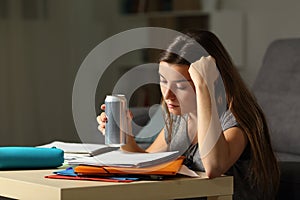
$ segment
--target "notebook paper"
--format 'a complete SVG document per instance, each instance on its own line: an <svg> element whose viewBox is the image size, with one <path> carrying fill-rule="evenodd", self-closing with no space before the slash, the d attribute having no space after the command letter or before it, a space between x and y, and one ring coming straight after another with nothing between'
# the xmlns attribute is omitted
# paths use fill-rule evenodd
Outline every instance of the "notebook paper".
<svg viewBox="0 0 300 200"><path fill-rule="evenodd" d="M136 153L124 152L120 150L116 150L118 151L113 151L99 155L91 157L84 157L69 161L68 163L72 165L81 165L104 166L109 166L130 167L147 167L156 165L164 163L173 160L177 159L180 156L178 151L167 152L149 153Z"/></svg>

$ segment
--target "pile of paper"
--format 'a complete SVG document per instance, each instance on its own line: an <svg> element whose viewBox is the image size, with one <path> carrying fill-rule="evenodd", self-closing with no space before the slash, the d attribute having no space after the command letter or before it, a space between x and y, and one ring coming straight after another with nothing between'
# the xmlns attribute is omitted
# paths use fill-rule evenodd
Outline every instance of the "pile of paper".
<svg viewBox="0 0 300 200"><path fill-rule="evenodd" d="M179 151L149 153L141 153L125 152L115 147L109 147L103 144L92 144L70 143L56 141L49 144L43 145L38 147L53 147L61 149L64 151L65 155L66 164L73 166L75 172L80 176L95 176L97 177L109 174L114 175L127 174L154 175L152 174L165 175L175 175L178 173L189 176L196 177L197 174L185 167L182 167L184 157L180 156ZM53 175L50 177L60 178L54 175Z"/></svg>
<svg viewBox="0 0 300 200"><path fill-rule="evenodd" d="M171 161L176 159L180 156L178 151L167 152L149 153L134 153L121 151L118 147L110 147L106 145L102 144L97 144L69 143L57 141L44 145L38 147L52 148L53 147L58 148L63 150L65 154L65 158L68 164L73 165L81 165L104 166L132 167L147 167L157 165Z"/></svg>
<svg viewBox="0 0 300 200"><path fill-rule="evenodd" d="M69 161L69 164L74 165L81 165L104 166L108 166L129 167L147 167L157 165L171 161L177 159L179 155L178 151L167 152L149 153L134 153L126 152L119 150L115 150L117 151L113 151L97 155L98 156L88 157L84 157Z"/></svg>

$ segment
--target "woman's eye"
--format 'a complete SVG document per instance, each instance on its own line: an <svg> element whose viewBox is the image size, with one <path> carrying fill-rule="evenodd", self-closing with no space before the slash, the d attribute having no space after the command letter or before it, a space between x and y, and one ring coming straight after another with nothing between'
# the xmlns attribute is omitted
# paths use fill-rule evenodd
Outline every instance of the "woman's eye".
<svg viewBox="0 0 300 200"><path fill-rule="evenodd" d="M187 87L187 85L185 84L176 84L176 88L182 90L186 89Z"/></svg>

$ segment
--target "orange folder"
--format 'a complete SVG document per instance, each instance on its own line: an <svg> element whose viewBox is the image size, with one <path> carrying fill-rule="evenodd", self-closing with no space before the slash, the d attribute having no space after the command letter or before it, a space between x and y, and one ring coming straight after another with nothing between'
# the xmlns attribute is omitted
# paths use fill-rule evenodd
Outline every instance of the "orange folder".
<svg viewBox="0 0 300 200"><path fill-rule="evenodd" d="M75 173L79 175L97 175L126 174L157 175L176 175L181 166L183 162L184 158L183 155L176 160L164 163L164 164L157 165L149 167L141 168L121 167L104 166L98 167L100 166L94 166L80 165L74 168Z"/></svg>

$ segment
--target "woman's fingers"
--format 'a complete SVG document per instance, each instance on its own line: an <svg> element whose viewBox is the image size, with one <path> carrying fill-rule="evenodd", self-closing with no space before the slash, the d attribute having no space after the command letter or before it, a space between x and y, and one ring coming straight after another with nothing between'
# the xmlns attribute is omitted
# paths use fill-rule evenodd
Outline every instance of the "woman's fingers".
<svg viewBox="0 0 300 200"><path fill-rule="evenodd" d="M102 124L98 126L98 130L104 135L105 135L105 124Z"/></svg>
<svg viewBox="0 0 300 200"><path fill-rule="evenodd" d="M190 69L189 67L189 72L194 83L197 84L205 84L209 87L212 86L219 76L219 72L216 65L215 60L212 56L204 57L203 55L199 60L191 64Z"/></svg>
<svg viewBox="0 0 300 200"><path fill-rule="evenodd" d="M104 136L105 134L105 130L107 119L105 112L102 112L96 119L99 125L98 124L98 129Z"/></svg>
<svg viewBox="0 0 300 200"><path fill-rule="evenodd" d="M101 122L101 119L100 114L99 117L98 115L96 119L98 124L102 123Z"/></svg>
<svg viewBox="0 0 300 200"><path fill-rule="evenodd" d="M107 117L105 113L106 112L102 112L97 118L97 122L100 124L102 122L107 122Z"/></svg>
<svg viewBox="0 0 300 200"><path fill-rule="evenodd" d="M104 136L105 132L106 123L107 119L105 113L103 114L102 112L101 115L97 117L97 121L99 125L98 124L98 129Z"/></svg>
<svg viewBox="0 0 300 200"><path fill-rule="evenodd" d="M103 104L100 106L101 110L105 110L105 104Z"/></svg>

